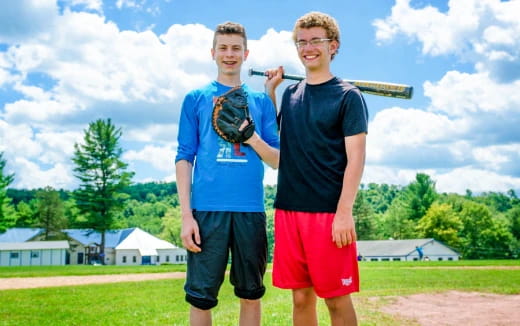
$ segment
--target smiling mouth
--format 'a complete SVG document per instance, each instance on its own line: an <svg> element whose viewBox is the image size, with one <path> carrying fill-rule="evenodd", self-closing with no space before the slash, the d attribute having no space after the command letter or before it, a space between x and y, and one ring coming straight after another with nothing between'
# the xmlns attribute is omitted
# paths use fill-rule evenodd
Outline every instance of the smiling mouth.
<svg viewBox="0 0 520 326"><path fill-rule="evenodd" d="M305 55L302 57L306 60L309 60L310 61L315 59L319 56L317 55Z"/></svg>

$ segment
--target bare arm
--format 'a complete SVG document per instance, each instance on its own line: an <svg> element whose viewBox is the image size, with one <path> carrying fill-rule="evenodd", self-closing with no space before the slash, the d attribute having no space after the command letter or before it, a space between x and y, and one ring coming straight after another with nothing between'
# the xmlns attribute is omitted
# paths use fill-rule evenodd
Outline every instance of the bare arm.
<svg viewBox="0 0 520 326"><path fill-rule="evenodd" d="M343 180L343 185L334 220L332 230L332 240L339 248L348 245L357 240L353 215L353 208L359 186L363 172L365 162L366 134L362 133L353 136L345 137L345 144L348 161Z"/></svg>
<svg viewBox="0 0 520 326"><path fill-rule="evenodd" d="M252 137L248 139L245 143L251 146L265 163L269 165L272 169L277 169L279 164L279 150L269 145L255 132Z"/></svg>
<svg viewBox="0 0 520 326"><path fill-rule="evenodd" d="M177 183L179 200L181 209L181 216L182 222L181 237L183 245L187 250L194 252L200 252L201 250L200 245L201 243L198 225L193 216L191 205L191 194L192 172L193 168L192 163L185 160L181 160L176 163L176 179Z"/></svg>
<svg viewBox="0 0 520 326"><path fill-rule="evenodd" d="M270 69L266 71L267 75L267 77L265 83L265 91L266 93L271 99L275 108L277 108L276 93L276 88L280 85L283 80L282 75L283 77L284 70L282 66L279 67L274 69Z"/></svg>
<svg viewBox="0 0 520 326"><path fill-rule="evenodd" d="M255 132L253 136L244 143L250 145L254 149L264 162L274 169L277 169L279 164L279 150L268 145L264 140L260 138L256 132ZM283 81L282 77L283 73L283 67L280 66L276 69L267 70L267 76L265 84L265 91L271 99L276 110L276 89L281 82Z"/></svg>

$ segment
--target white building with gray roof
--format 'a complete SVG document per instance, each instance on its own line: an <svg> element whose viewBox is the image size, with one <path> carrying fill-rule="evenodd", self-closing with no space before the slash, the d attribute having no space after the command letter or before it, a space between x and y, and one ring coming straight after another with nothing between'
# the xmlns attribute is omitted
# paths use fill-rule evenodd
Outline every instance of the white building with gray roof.
<svg viewBox="0 0 520 326"><path fill-rule="evenodd" d="M427 239L388 240L357 240L358 258L365 261L415 261L419 260L442 261L454 261L459 260L460 254L443 243L432 238Z"/></svg>
<svg viewBox="0 0 520 326"><path fill-rule="evenodd" d="M104 255L100 255L101 234L92 230L84 229L67 229L52 235L56 239L67 239L60 241L45 241L44 229L38 228L12 228L0 235L0 266L64 265L73 265L90 264L103 262L108 265L127 265L172 264L186 264L187 253L185 248L180 248L169 242L158 238L138 228L131 228L106 231L105 236L105 248Z"/></svg>

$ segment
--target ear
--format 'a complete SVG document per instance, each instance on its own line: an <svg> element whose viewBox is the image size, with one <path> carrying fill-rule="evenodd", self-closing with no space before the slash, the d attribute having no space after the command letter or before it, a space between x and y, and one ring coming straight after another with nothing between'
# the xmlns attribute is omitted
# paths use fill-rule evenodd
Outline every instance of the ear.
<svg viewBox="0 0 520 326"><path fill-rule="evenodd" d="M213 48L211 48L211 55L213 60L215 60L215 49Z"/></svg>
<svg viewBox="0 0 520 326"><path fill-rule="evenodd" d="M249 53L249 49L246 49L244 52L244 61L246 61Z"/></svg>
<svg viewBox="0 0 520 326"><path fill-rule="evenodd" d="M339 43L335 40L334 40L329 43L329 52L331 55L336 53L339 47Z"/></svg>

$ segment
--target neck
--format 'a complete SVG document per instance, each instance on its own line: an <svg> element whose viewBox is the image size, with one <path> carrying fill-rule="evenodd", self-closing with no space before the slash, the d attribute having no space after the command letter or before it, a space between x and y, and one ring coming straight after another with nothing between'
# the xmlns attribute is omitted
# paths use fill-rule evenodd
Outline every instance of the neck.
<svg viewBox="0 0 520 326"><path fill-rule="evenodd" d="M324 71L315 71L307 70L306 73L307 84L320 84L325 82L333 78L333 77L332 73L328 70Z"/></svg>
<svg viewBox="0 0 520 326"><path fill-rule="evenodd" d="M241 83L240 74L227 75L225 74L218 74L217 78L216 80L220 83L227 86L231 86L232 87L241 85Z"/></svg>

